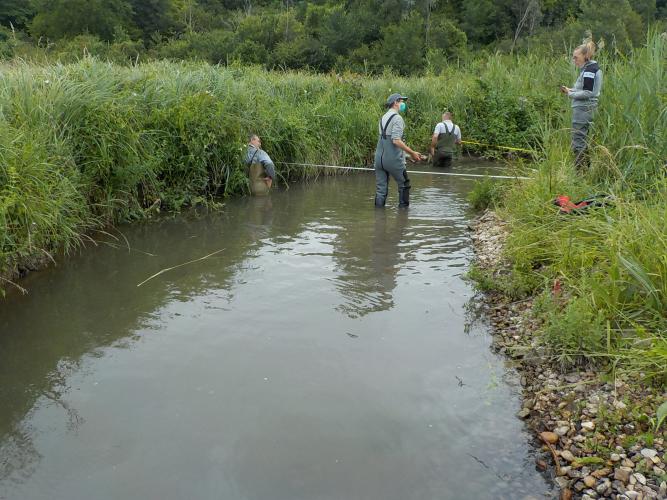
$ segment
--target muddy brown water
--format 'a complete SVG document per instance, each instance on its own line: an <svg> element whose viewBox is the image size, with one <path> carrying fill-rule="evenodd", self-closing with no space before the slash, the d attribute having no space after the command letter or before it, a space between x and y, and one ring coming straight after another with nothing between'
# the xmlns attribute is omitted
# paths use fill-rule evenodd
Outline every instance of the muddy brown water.
<svg viewBox="0 0 667 500"><path fill-rule="evenodd" d="M412 206L406 211L397 209L395 183L386 210L373 209L373 173L319 179L272 193L270 197L228 200L221 212L185 215L120 228L125 239L105 241L23 281L29 295L11 294L0 306L0 499L81 499L380 500L544 498L552 489L535 469L530 436L515 414L520 408L517 375L490 351L487 325L473 317L475 294L463 277L473 255L466 226L473 215L464 199L474 182L456 177L413 175ZM470 161L455 165L455 172L500 172L498 166ZM137 288L137 284L161 270L199 258L224 248L223 252L165 273Z"/></svg>

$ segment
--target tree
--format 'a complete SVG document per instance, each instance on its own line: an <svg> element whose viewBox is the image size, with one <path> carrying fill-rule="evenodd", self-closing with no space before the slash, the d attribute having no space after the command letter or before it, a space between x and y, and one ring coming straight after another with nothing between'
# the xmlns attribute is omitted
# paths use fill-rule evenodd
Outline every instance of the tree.
<svg viewBox="0 0 667 500"><path fill-rule="evenodd" d="M481 44L488 44L510 34L511 32L512 20L506 5L503 1L491 0L470 0L464 4L463 13L463 28L467 35L469 40Z"/></svg>
<svg viewBox="0 0 667 500"><path fill-rule="evenodd" d="M643 38L643 29L641 17L632 8L628 0L581 0L581 14L578 20L585 30L590 30L597 39L602 38L609 44L618 50L625 51L640 43Z"/></svg>
<svg viewBox="0 0 667 500"><path fill-rule="evenodd" d="M29 2L25 0L0 0L0 24L9 27L10 23L13 27L23 28L32 17L34 13Z"/></svg>
<svg viewBox="0 0 667 500"><path fill-rule="evenodd" d="M376 47L377 52L378 64L395 69L404 75L408 75L420 72L424 67L425 62L424 29L424 19L418 12L414 11L401 23L387 26L383 30L383 42Z"/></svg>
<svg viewBox="0 0 667 500"><path fill-rule="evenodd" d="M513 52L515 46L518 38L523 30L527 29L529 34L532 34L542 15L540 1L538 0L523 0L515 3L515 7L518 20L515 31L510 52Z"/></svg>
<svg viewBox="0 0 667 500"><path fill-rule="evenodd" d="M114 31L116 27L121 27L129 31L133 31L135 27L132 21L132 8L127 0L35 0L36 15L29 30L36 36L45 36L56 39L87 33L99 36L102 40L109 41L113 40Z"/></svg>
<svg viewBox="0 0 667 500"><path fill-rule="evenodd" d="M175 9L171 0L129 0L133 11L133 19L134 23L141 31L144 39L149 39L149 37L155 33L164 33L174 26Z"/></svg>

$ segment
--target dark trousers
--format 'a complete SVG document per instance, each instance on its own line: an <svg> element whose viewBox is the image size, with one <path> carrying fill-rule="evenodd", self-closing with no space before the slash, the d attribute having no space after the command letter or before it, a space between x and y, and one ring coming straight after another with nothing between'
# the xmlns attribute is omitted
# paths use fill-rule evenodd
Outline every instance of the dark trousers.
<svg viewBox="0 0 667 500"><path fill-rule="evenodd" d="M447 168L451 166L453 158L453 153L442 153L436 152L433 158L433 167L442 168Z"/></svg>

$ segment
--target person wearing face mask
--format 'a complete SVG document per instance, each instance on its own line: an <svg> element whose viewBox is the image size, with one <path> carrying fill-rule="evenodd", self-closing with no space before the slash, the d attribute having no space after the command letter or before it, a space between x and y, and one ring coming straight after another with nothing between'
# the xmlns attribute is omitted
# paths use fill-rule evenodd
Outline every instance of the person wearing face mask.
<svg viewBox="0 0 667 500"><path fill-rule="evenodd" d="M602 72L596 61L592 60L596 47L592 40L579 46L574 50L572 59L576 67L582 69L572 89L565 86L560 87L562 93L566 94L571 99L572 113L572 149L575 155L575 166L578 170L589 163L587 152L587 138L591 122L598 103L602 82Z"/></svg>
<svg viewBox="0 0 667 500"><path fill-rule="evenodd" d="M388 193L389 180L390 176L394 178L398 187L399 207L409 207L409 201L410 181L407 174L405 159L406 152L414 162L424 158L420 153L413 150L404 142L404 134L405 122L399 113L404 113L407 108L407 97L395 92L388 97L385 106L388 110L381 118L378 126L379 136L376 148L374 164L376 179L375 207L384 207Z"/></svg>

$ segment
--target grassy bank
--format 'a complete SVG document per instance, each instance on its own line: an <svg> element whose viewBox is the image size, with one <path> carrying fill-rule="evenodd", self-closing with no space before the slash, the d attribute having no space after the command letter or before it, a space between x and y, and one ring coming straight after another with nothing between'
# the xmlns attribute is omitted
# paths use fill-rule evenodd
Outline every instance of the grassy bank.
<svg viewBox="0 0 667 500"><path fill-rule="evenodd" d="M495 197L499 212L511 225L505 254L512 267L511 273L501 280L490 281L487 276L477 276L486 287L498 289L516 299L539 294L535 313L542 323L538 339L563 366L592 365L630 372L637 381L647 378L660 385L667 384L667 82L666 74L667 40L664 34L649 36L646 47L635 51L628 59L604 60L605 82L593 134L591 171L578 175L573 169L569 146L569 132L566 128L550 127L544 130L544 157L539 163L536 177L528 183L501 191L484 185L477 188L478 197ZM608 205L581 215L559 215L551 202L558 194L568 194L575 200L597 194L609 195Z"/></svg>
<svg viewBox="0 0 667 500"><path fill-rule="evenodd" d="M357 165L370 163L376 138L376 123L387 95L398 90L411 96L408 116L408 143L425 150L434 124L445 106L455 111L467 137L494 144L526 146L539 144L540 132L549 125L544 117L557 116L566 106L552 90L550 81L571 76L565 58L542 68L546 74L541 85L534 85L532 73L537 60L494 57L465 70L453 68L449 78L431 77L403 79L389 75L373 80L351 75L316 75L301 73L269 73L257 68L220 68L202 64L155 63L123 68L89 58L70 65L38 66L17 62L3 66L0 81L0 276L10 276L32 259L74 247L98 229L122 220L140 219L158 210L175 210L220 196L240 194L247 190L242 159L248 131L262 134L264 145L276 162L303 162ZM282 182L319 173L278 165Z"/></svg>

